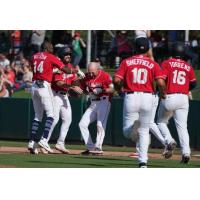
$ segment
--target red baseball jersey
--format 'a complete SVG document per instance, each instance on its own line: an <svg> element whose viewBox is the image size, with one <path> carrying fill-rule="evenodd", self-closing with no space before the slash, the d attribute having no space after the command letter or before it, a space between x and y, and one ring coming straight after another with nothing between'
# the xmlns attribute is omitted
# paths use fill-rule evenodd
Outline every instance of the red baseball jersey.
<svg viewBox="0 0 200 200"><path fill-rule="evenodd" d="M81 88L84 90L86 90L90 93L92 93L93 89L98 88L104 89L109 88L109 85L112 84L112 80L109 74L101 70L99 70L97 76L91 79L87 78L87 77L82 80L81 83ZM104 96L109 96L109 94L105 93L101 93L97 95L95 95L99 97Z"/></svg>
<svg viewBox="0 0 200 200"><path fill-rule="evenodd" d="M162 78L163 78L163 73L159 65L146 56L142 55L137 55L126 59L122 61L118 70L116 71L115 76L118 77L124 81L123 91L126 92L134 92L132 91L141 92L154 92L154 86L153 84L155 79Z"/></svg>
<svg viewBox="0 0 200 200"><path fill-rule="evenodd" d="M77 75L75 74L67 74L63 72L62 71L59 75L58 73L53 75L52 85L51 86L54 91L62 91L67 92L68 90L67 88L63 88L56 85L56 84L58 81L62 81L69 85L71 85L73 82L74 81L77 79Z"/></svg>
<svg viewBox="0 0 200 200"><path fill-rule="evenodd" d="M61 60L52 54L45 52L41 52L34 54L32 58L32 66L33 76L33 80L43 80L47 81L51 83L53 75L53 68L55 67L59 69L61 69L65 66Z"/></svg>
<svg viewBox="0 0 200 200"><path fill-rule="evenodd" d="M195 81L196 81L196 79L194 71L192 67L186 62L180 59L174 58L170 58L170 59L163 61L163 63L161 65L163 69L165 78L166 78L166 85L167 85L166 89L166 93L170 94L173 93L179 93L188 94L189 92L189 83Z"/></svg>

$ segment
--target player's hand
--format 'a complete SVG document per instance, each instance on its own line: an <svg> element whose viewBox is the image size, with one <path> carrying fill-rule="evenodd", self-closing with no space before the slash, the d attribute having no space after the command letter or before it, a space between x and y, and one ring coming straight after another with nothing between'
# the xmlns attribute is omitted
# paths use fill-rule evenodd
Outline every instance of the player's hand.
<svg viewBox="0 0 200 200"><path fill-rule="evenodd" d="M54 68L53 70L53 74L60 74L61 72L58 68Z"/></svg>
<svg viewBox="0 0 200 200"><path fill-rule="evenodd" d="M166 99L166 93L161 93L160 96L161 99Z"/></svg>
<svg viewBox="0 0 200 200"><path fill-rule="evenodd" d="M104 91L100 88L95 88L92 90L95 95L97 95L103 92Z"/></svg>
<svg viewBox="0 0 200 200"><path fill-rule="evenodd" d="M83 90L79 87L77 86L73 86L69 89L71 89L75 92L79 94L83 94Z"/></svg>
<svg viewBox="0 0 200 200"><path fill-rule="evenodd" d="M78 75L79 79L84 79L85 77L85 76L84 72L79 69L77 72L77 77Z"/></svg>

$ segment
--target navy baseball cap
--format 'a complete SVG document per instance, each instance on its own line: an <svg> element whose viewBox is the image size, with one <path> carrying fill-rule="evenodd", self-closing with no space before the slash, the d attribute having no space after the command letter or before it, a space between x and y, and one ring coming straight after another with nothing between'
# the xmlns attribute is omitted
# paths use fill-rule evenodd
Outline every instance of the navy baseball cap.
<svg viewBox="0 0 200 200"><path fill-rule="evenodd" d="M143 37L139 38L138 37L135 41L135 47L136 53L143 53L141 54L146 53L147 53L149 49L149 40L147 38Z"/></svg>

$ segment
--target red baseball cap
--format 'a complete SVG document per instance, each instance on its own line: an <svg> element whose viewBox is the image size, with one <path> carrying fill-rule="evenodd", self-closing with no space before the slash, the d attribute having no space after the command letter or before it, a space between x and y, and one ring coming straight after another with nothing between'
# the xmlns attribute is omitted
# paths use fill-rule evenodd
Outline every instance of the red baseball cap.
<svg viewBox="0 0 200 200"><path fill-rule="evenodd" d="M74 38L75 37L80 37L80 33L79 32L75 32Z"/></svg>

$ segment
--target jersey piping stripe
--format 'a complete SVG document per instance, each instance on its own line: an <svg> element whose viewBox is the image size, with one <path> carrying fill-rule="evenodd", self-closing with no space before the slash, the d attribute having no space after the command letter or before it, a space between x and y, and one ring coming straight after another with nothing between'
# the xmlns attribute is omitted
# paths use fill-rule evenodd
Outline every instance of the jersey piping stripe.
<svg viewBox="0 0 200 200"><path fill-rule="evenodd" d="M125 79L123 77L119 75L115 75L115 76L120 78L123 79Z"/></svg>
<svg viewBox="0 0 200 200"><path fill-rule="evenodd" d="M48 91L50 96L51 102L53 109L53 116L55 112L54 104L54 100L52 90L51 90L49 85L47 85Z"/></svg>
<svg viewBox="0 0 200 200"><path fill-rule="evenodd" d="M110 107L110 102L108 102L106 113L104 119L102 121L103 130L105 133L106 129L106 124L104 129L104 123L105 121L108 117L109 112L108 111ZM101 142L102 136L102 132L101 130L100 140Z"/></svg>

